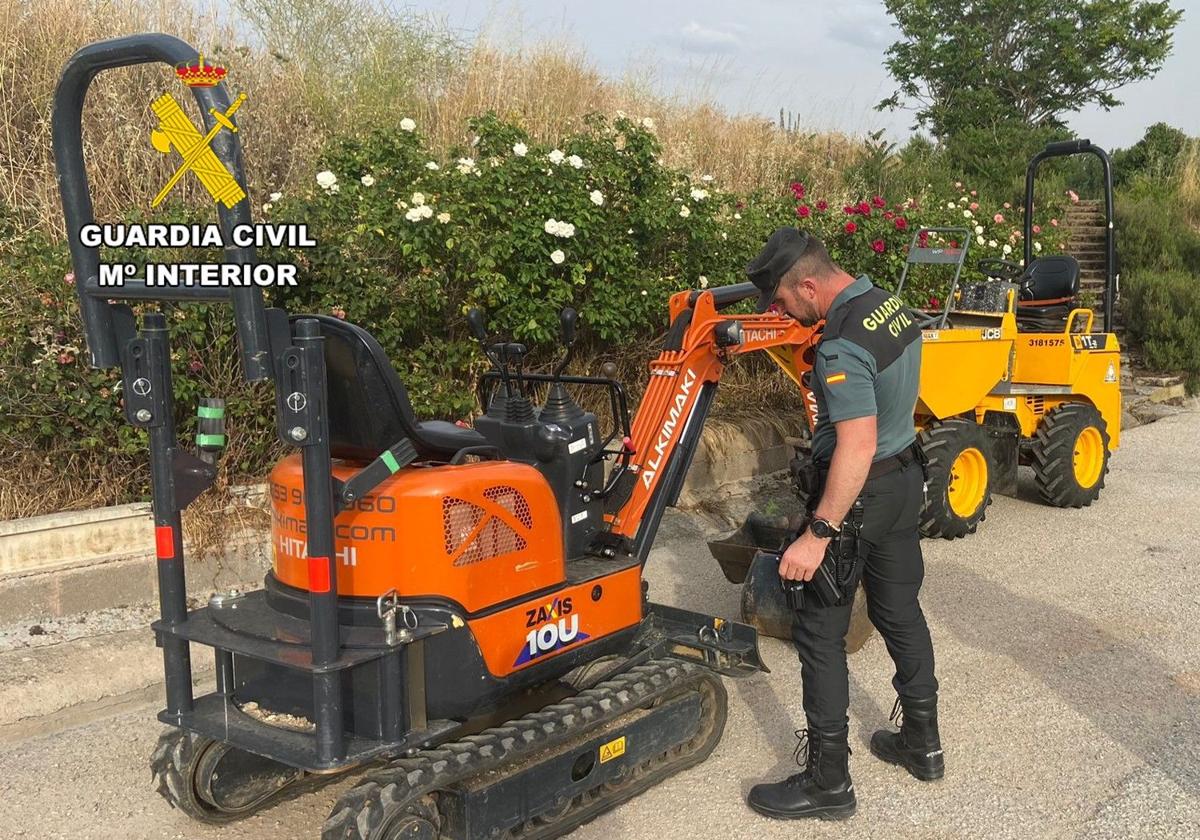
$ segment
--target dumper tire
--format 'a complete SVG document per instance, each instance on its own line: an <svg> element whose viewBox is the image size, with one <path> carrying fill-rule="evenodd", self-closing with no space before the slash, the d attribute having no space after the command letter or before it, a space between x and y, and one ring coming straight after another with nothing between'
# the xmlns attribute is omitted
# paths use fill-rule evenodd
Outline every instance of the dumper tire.
<svg viewBox="0 0 1200 840"><path fill-rule="evenodd" d="M1045 415L1032 440L1030 452L1036 485L1041 499L1052 506L1078 508L1087 506L1099 498L1109 466L1110 440L1105 421L1097 409L1087 403L1066 403L1058 406Z"/></svg>
<svg viewBox="0 0 1200 840"><path fill-rule="evenodd" d="M975 532L978 526L986 517L986 509L992 503L991 492L993 469L989 455L989 440L982 427L970 420L953 419L934 422L919 434L918 442L927 459L927 498L920 515L920 533L926 537L956 539Z"/></svg>

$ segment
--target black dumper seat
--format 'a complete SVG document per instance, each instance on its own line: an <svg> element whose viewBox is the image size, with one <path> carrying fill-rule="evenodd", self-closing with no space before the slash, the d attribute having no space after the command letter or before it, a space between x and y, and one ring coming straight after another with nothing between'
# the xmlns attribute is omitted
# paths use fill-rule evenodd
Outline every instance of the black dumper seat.
<svg viewBox="0 0 1200 840"><path fill-rule="evenodd" d="M335 317L320 315L302 315L291 318L314 318L319 321L324 342L327 371L331 452L334 457L370 461L404 437L411 441L421 460L448 461L461 449L486 445L487 441L479 432L444 421L417 421L405 387L380 344L364 329Z"/></svg>
<svg viewBox="0 0 1200 840"><path fill-rule="evenodd" d="M1058 331L1064 326L1079 288L1080 270L1077 260L1071 255L1053 255L1036 259L1030 263L1023 276L1018 282L1020 290L1016 313L1019 331L1045 332Z"/></svg>

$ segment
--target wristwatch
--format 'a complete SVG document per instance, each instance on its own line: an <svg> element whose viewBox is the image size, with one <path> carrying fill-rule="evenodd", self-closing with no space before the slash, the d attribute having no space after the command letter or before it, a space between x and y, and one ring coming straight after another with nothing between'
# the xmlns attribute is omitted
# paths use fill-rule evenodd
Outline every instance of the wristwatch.
<svg viewBox="0 0 1200 840"><path fill-rule="evenodd" d="M810 523L809 530L817 537L823 539L828 539L837 536L840 531L840 529L824 518L815 518Z"/></svg>

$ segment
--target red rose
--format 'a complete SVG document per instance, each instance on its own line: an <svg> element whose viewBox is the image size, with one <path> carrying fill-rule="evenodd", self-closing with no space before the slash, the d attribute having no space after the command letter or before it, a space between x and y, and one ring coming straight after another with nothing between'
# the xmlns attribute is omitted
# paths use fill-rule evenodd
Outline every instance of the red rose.
<svg viewBox="0 0 1200 840"><path fill-rule="evenodd" d="M864 200L859 203L857 207L858 212L863 215L870 215L871 209L870 203Z"/></svg>
<svg viewBox="0 0 1200 840"><path fill-rule="evenodd" d="M949 244L950 249L951 248L958 248L959 244L957 240L951 240Z"/></svg>
<svg viewBox="0 0 1200 840"><path fill-rule="evenodd" d="M895 213L889 210L883 213L883 218L886 220L890 220L895 217Z"/></svg>
<svg viewBox="0 0 1200 840"><path fill-rule="evenodd" d="M808 205L799 205L796 209L796 215L802 218L806 218L810 216L811 210Z"/></svg>
<svg viewBox="0 0 1200 840"><path fill-rule="evenodd" d="M790 189L797 200L803 199L806 191L804 185L799 182L794 182L790 184Z"/></svg>
<svg viewBox="0 0 1200 840"><path fill-rule="evenodd" d="M857 209L852 206L844 206L844 212L848 215L853 215L857 213Z"/></svg>
<svg viewBox="0 0 1200 840"><path fill-rule="evenodd" d="M857 230L857 225L852 221L850 221L845 224L844 229L846 233L851 234L855 233Z"/></svg>
<svg viewBox="0 0 1200 840"><path fill-rule="evenodd" d="M871 243L872 249L877 253L883 253L886 247L884 241L881 239L877 239Z"/></svg>
<svg viewBox="0 0 1200 840"><path fill-rule="evenodd" d="M881 196L877 195L872 198L871 202L874 207L879 208L883 208L886 204L885 200Z"/></svg>
<svg viewBox="0 0 1200 840"><path fill-rule="evenodd" d="M902 216L896 217L894 222L896 230L906 230L908 226L906 218Z"/></svg>
<svg viewBox="0 0 1200 840"><path fill-rule="evenodd" d="M815 206L818 211L824 211L828 209L828 202L822 199L816 202Z"/></svg>
<svg viewBox="0 0 1200 840"><path fill-rule="evenodd" d="M930 296L929 301L929 309L936 309L940 308L940 303L938 298Z"/></svg>

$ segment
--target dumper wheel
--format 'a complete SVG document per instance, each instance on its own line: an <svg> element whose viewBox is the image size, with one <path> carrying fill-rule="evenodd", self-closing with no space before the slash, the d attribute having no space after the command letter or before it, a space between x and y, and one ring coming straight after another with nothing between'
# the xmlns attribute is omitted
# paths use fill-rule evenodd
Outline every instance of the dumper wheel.
<svg viewBox="0 0 1200 840"><path fill-rule="evenodd" d="M1108 468L1110 441L1105 421L1094 406L1081 403L1069 403L1057 407L1045 415L1033 438L1030 450L1037 488L1042 499L1052 506L1077 508L1089 505L1099 497Z"/></svg>
<svg viewBox="0 0 1200 840"><path fill-rule="evenodd" d="M151 758L151 771L155 788L169 803L197 821L213 824L225 824L248 816L273 803L283 790L304 776L303 772L235 748L223 742L174 728L161 735Z"/></svg>
<svg viewBox="0 0 1200 840"><path fill-rule="evenodd" d="M923 536L956 539L975 532L978 524L986 518L986 509L991 503L992 470L988 454L988 437L980 425L968 420L955 419L944 421L937 421L921 432L918 441L928 460L927 500L920 516L920 531Z"/></svg>

